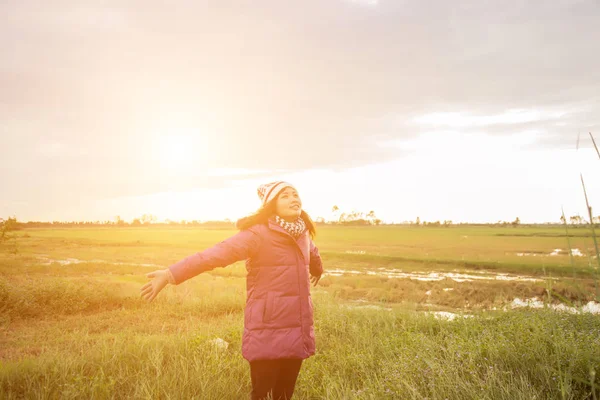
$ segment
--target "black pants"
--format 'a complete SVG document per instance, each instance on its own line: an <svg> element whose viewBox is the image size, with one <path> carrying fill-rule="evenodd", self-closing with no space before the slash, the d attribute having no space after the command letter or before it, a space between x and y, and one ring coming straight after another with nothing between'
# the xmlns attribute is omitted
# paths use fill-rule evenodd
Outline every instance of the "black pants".
<svg viewBox="0 0 600 400"><path fill-rule="evenodd" d="M287 400L291 399L302 363L302 359L280 359L278 360L258 360L250 362L252 389L252 400L259 400L266 399L270 392L273 400Z"/></svg>

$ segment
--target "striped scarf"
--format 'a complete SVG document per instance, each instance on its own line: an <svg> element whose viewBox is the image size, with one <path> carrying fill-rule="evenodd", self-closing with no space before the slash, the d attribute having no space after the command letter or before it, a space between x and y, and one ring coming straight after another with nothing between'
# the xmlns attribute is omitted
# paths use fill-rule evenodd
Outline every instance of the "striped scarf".
<svg viewBox="0 0 600 400"><path fill-rule="evenodd" d="M302 234L303 234L306 229L306 225L304 221L301 217L298 217L296 221L292 222L288 222L276 215L275 218L276 223L286 230L290 235L296 239Z"/></svg>

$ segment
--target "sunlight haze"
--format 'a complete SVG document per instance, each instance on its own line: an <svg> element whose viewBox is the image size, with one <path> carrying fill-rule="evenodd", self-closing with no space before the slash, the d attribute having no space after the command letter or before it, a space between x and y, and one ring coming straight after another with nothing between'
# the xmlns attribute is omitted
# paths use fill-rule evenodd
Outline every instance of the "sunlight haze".
<svg viewBox="0 0 600 400"><path fill-rule="evenodd" d="M148 213L161 220L234 220L258 209L257 186L281 178L296 184L308 214L330 220L334 204L344 211L374 212L385 222L425 221L490 222L520 220L524 222L559 222L562 206L567 215L588 216L579 175L583 174L593 209L600 206L600 161L588 132L600 141L600 4L596 1L397 2L380 0L274 1L215 4L147 1L70 2L6 1L0 3L0 145L4 151L0 160L0 217L16 216L20 221L107 221L119 216L128 221Z"/></svg>

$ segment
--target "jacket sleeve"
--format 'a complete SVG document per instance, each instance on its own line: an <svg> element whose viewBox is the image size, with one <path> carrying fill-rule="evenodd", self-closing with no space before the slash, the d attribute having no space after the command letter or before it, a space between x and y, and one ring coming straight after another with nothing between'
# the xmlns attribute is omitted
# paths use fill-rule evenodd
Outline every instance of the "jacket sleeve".
<svg viewBox="0 0 600 400"><path fill-rule="evenodd" d="M322 260L318 249L312 240L310 242L310 265L309 263L310 274L314 276L320 277L323 273L323 269Z"/></svg>
<svg viewBox="0 0 600 400"><path fill-rule="evenodd" d="M249 258L257 249L259 245L259 235L251 229L247 229L239 232L235 235L216 245L203 251L187 257L169 267L170 272L173 276L175 285L181 283L199 274L213 269L219 267L224 267L239 261Z"/></svg>

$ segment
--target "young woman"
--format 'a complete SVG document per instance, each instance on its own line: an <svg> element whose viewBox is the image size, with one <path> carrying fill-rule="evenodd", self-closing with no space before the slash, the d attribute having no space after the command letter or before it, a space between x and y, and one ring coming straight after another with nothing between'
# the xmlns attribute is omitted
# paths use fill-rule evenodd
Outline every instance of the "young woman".
<svg viewBox="0 0 600 400"><path fill-rule="evenodd" d="M260 186L257 191L263 206L255 213L236 222L240 232L213 247L188 257L172 265L168 268L147 274L152 280L141 288L141 296L151 302L168 283L178 284L201 273L246 259L247 277L247 295L242 346L242 356L249 361L252 385L252 399L264 399L270 394L273 399L291 399L302 360L314 354L315 344L312 301L310 295L310 283L317 284L323 272L321 257L312 240L316 234L315 225L306 212L302 210L302 202L295 188L287 182L279 181Z"/></svg>

